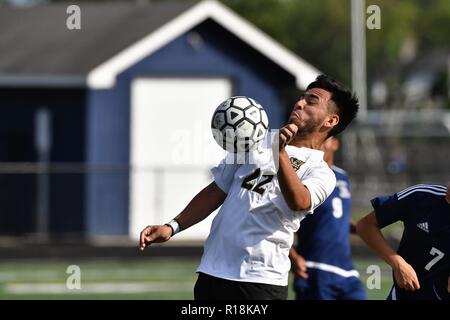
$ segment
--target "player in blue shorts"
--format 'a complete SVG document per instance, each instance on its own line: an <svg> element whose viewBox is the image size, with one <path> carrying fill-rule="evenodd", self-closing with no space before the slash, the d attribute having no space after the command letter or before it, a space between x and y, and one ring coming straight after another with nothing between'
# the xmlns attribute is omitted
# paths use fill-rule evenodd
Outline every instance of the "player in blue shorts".
<svg viewBox="0 0 450 320"><path fill-rule="evenodd" d="M344 170L334 166L334 153L338 150L339 142L337 138L331 137L323 143L324 159L335 174L337 182L334 190L324 203L315 210L313 214L307 216L302 222L298 233L298 243L295 249L291 249L290 254L292 269L295 277L294 286L297 300L366 300L367 296L363 286L358 278L359 274L354 268L351 259L351 253L349 239L349 230L355 226L351 224L351 196L348 176Z"/></svg>
<svg viewBox="0 0 450 320"><path fill-rule="evenodd" d="M450 300L450 183L448 186L435 184L420 184L406 189L393 195L378 197L372 200L373 211L360 220L357 225L357 232L374 251L392 267L394 284L388 296L388 300ZM397 221L402 221L404 225L404 232L396 253L385 240L380 229Z"/></svg>

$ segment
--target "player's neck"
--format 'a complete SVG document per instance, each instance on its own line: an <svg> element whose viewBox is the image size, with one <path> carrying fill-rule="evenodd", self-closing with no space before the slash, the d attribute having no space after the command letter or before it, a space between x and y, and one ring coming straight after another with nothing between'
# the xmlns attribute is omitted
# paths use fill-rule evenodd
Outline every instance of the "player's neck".
<svg viewBox="0 0 450 320"><path fill-rule="evenodd" d="M330 168L334 165L334 152L326 151L325 153L324 151L324 156L323 158L324 160Z"/></svg>
<svg viewBox="0 0 450 320"><path fill-rule="evenodd" d="M300 136L298 135L288 144L297 147L302 147L319 150L322 142L321 140L312 138L309 136Z"/></svg>

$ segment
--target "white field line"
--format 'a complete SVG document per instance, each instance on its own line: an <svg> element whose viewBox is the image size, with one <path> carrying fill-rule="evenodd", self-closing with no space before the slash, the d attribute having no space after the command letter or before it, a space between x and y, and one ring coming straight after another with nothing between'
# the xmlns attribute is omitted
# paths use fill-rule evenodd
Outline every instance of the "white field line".
<svg viewBox="0 0 450 320"><path fill-rule="evenodd" d="M40 280L57 279L61 277L64 273L63 272L49 271L33 271L12 271L0 272L0 282L23 280Z"/></svg>
<svg viewBox="0 0 450 320"><path fill-rule="evenodd" d="M117 280L124 279L122 280L140 279L162 277L166 276L170 278L175 277L184 277L186 273L181 270L179 271L175 271L160 269L156 270L148 269L142 269L138 270L125 268L121 269L107 270L84 270L82 265L81 270L82 280ZM62 269L61 271L52 270L52 271L39 270L15 271L6 271L0 272L0 282L15 281L31 281L56 280L67 277L66 270ZM196 274L193 271L192 276L196 278Z"/></svg>
<svg viewBox="0 0 450 320"><path fill-rule="evenodd" d="M135 283L131 282L125 283L114 283L106 282L104 283L97 283L81 284L81 289L68 289L65 284L19 283L21 284L8 284L4 286L4 292L8 294L69 294L92 293L102 294L115 293L131 293L160 292L188 292L193 291L193 283L179 282L181 283L161 282L155 282Z"/></svg>

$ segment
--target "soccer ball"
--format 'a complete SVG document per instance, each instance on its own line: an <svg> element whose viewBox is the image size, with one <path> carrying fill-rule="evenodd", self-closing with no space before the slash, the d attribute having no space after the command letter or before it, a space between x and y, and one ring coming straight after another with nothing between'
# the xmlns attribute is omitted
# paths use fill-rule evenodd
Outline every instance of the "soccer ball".
<svg viewBox="0 0 450 320"><path fill-rule="evenodd" d="M220 146L227 151L235 153L238 152L247 152L257 148L265 138L268 128L268 117L263 107L258 102L251 98L244 96L234 96L221 103L216 109L212 117L211 126L213 137Z"/></svg>

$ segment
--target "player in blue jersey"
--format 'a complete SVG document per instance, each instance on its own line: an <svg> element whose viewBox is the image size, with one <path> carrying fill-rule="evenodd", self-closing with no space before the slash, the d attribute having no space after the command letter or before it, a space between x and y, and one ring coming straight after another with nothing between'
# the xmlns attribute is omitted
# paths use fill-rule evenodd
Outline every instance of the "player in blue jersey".
<svg viewBox="0 0 450 320"><path fill-rule="evenodd" d="M362 300L367 299L366 292L358 278L359 274L354 268L351 259L351 253L349 239L349 231L355 227L351 222L351 196L348 176L344 170L334 166L334 154L340 145L337 138L331 137L322 144L325 160L335 174L337 182L334 190L324 203L316 209L312 215L308 215L302 222L298 233L298 243L295 249L291 248L290 255L293 272L295 276L294 287L297 300Z"/></svg>
<svg viewBox="0 0 450 320"><path fill-rule="evenodd" d="M360 220L357 225L357 232L376 253L392 267L394 284L388 296L388 300L408 300L412 299L429 300L450 300L450 183L448 186L433 184L420 184L406 189L393 195L378 197L372 200L373 211ZM380 229L397 221L402 221L404 225L404 231L397 252L386 242Z"/></svg>

